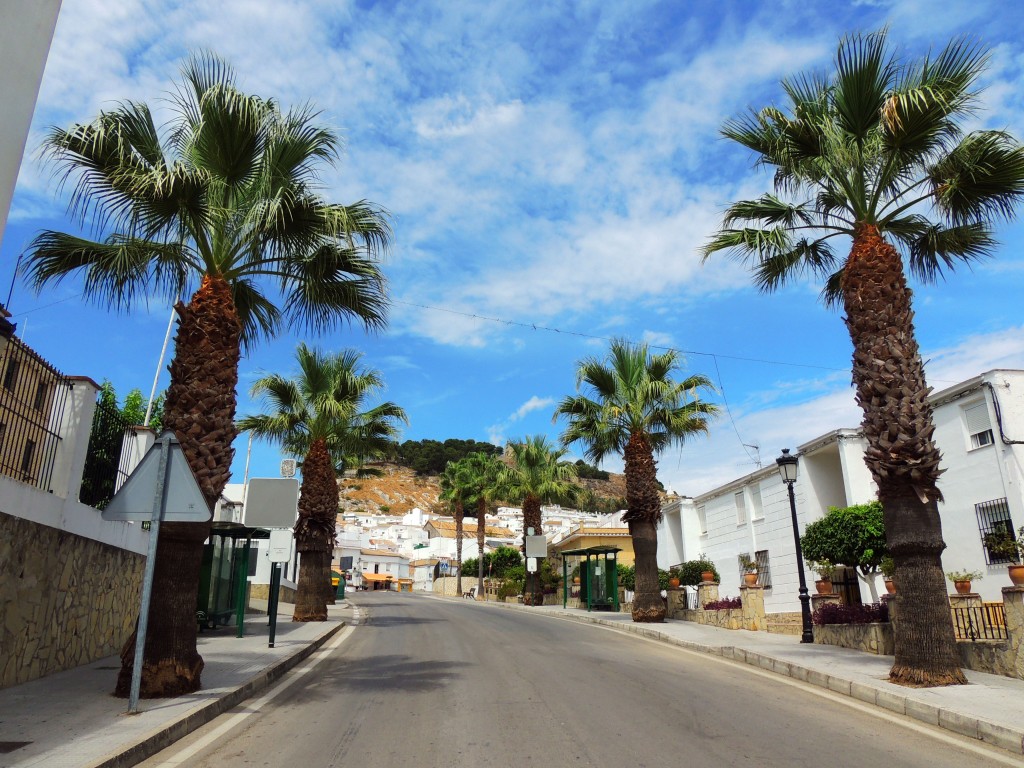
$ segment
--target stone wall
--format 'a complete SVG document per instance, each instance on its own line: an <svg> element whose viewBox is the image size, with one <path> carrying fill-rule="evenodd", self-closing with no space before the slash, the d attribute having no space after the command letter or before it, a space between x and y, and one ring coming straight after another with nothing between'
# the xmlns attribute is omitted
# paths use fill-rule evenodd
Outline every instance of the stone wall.
<svg viewBox="0 0 1024 768"><path fill-rule="evenodd" d="M848 624L816 625L813 630L815 644L826 644L844 647L878 655L894 655L894 648L893 629L891 623Z"/></svg>
<svg viewBox="0 0 1024 768"><path fill-rule="evenodd" d="M8 687L118 653L133 629L140 601L144 556L57 529L0 513L0 649L0 687Z"/></svg>

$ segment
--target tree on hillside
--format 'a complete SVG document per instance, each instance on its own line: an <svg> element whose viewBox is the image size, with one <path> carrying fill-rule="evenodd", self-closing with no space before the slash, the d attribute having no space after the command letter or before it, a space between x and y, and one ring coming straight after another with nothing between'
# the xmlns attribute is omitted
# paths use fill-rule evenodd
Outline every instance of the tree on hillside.
<svg viewBox="0 0 1024 768"><path fill-rule="evenodd" d="M275 373L258 379L251 387L251 396L261 398L266 412L241 418L237 424L239 431L280 444L284 452L300 461L302 481L294 535L300 559L293 621L323 621L327 619L328 590L339 502L338 473L348 465L361 465L364 460L382 455L389 449L401 423L409 423L404 410L390 401L368 408L366 403L384 387L380 372L360 366L361 354L353 349L330 355L300 344L295 353L300 373L292 379Z"/></svg>
<svg viewBox="0 0 1024 768"><path fill-rule="evenodd" d="M1012 215L1024 191L1024 148L1004 131L963 130L974 114L988 54L979 46L960 39L919 60L900 60L881 33L848 36L839 42L834 74L804 73L781 83L788 101L788 112L772 106L726 122L722 134L755 152L757 164L773 171L774 192L732 204L725 213L723 227L704 248L705 259L722 250L750 263L759 288L770 292L807 274L824 281L824 303L842 307L854 350L852 372L867 445L865 460L876 483L900 591L901 608L890 680L911 685L965 684L953 632L941 562L943 543L938 509L940 464L923 365L915 336L910 292L903 267L924 283L994 252L993 224ZM846 256L836 249L848 240L852 243Z"/></svg>
<svg viewBox="0 0 1024 768"><path fill-rule="evenodd" d="M440 491L439 500L448 504L453 513L456 527L455 535L456 551L456 590L461 596L462 592L462 554L465 504L472 492L472 475L461 461L451 461L446 466L440 477Z"/></svg>
<svg viewBox="0 0 1024 768"><path fill-rule="evenodd" d="M468 476L468 503L477 522L478 578L478 597L483 600L484 588L484 551L486 532L486 516L489 505L495 500L496 496L498 475L504 466L496 456L485 453L472 453L460 462Z"/></svg>
<svg viewBox="0 0 1024 768"><path fill-rule="evenodd" d="M35 237L26 254L26 272L37 290L80 274L85 299L128 311L143 297L160 296L174 302L178 323L163 425L175 432L212 512L230 474L240 350L285 329L323 332L348 319L373 329L385 326L387 299L378 259L390 244L390 230L385 213L372 203L334 204L320 198L318 172L338 158L339 136L316 122L316 113L308 106L283 112L277 102L240 92L229 67L213 55L196 55L186 63L172 99L169 123L159 128L146 104L125 101L89 123L51 129L44 146L64 180L74 180L69 208L77 223L91 220L96 239L47 230ZM202 548L211 531L210 522L161 524L141 690L144 697L177 696L200 688L203 661L196 648L196 608ZM131 639L124 649L116 693L129 693L133 656Z"/></svg>
<svg viewBox="0 0 1024 768"><path fill-rule="evenodd" d="M882 559L888 554L882 506L877 500L864 504L840 508L832 506L822 518L807 525L801 541L801 547L804 557L811 561L823 561L855 567L859 570L870 591L873 602L877 602L878 596L873 577L880 567Z"/></svg>
<svg viewBox="0 0 1024 768"><path fill-rule="evenodd" d="M418 441L408 440L396 448L396 460L404 466L408 466L420 475L442 473L449 462L456 462L473 453L482 453L488 455L500 455L502 449L494 444L461 439L447 439L443 442L427 439Z"/></svg>
<svg viewBox="0 0 1024 768"><path fill-rule="evenodd" d="M576 483L576 468L574 464L560 461L567 451L549 443L544 436L538 435L509 443L506 455L507 462L499 471L494 494L507 502L521 505L523 515L525 551L525 538L533 528L535 535L543 535L541 508L543 504L558 503L574 503L581 489ZM537 585L535 572L527 580L527 586L523 596L525 605L543 605L543 595Z"/></svg>
<svg viewBox="0 0 1024 768"><path fill-rule="evenodd" d="M665 617L665 606L661 598L657 564L657 525L662 516L655 456L672 445L681 445L694 436L707 433L709 420L717 413L717 407L699 395L713 390L710 380L700 375L693 375L680 381L673 380L672 375L679 367L681 357L674 351L651 355L646 344L633 344L624 340L612 340L608 354L603 358L590 357L579 362L577 372L577 388L589 393L564 398L556 409L554 418L565 417L568 424L562 436L562 444L582 443L588 459L598 463L611 454L622 454L625 465L627 512L622 516L629 528L635 555L636 590L632 606L632 619L636 622L662 622Z"/></svg>

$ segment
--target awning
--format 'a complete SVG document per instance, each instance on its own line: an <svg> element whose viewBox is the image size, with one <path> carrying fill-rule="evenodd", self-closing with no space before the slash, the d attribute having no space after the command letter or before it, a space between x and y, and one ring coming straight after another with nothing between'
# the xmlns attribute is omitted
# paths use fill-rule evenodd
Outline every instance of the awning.
<svg viewBox="0 0 1024 768"><path fill-rule="evenodd" d="M367 573L363 572L363 579L372 582L383 582L396 580L394 576L390 574L383 574Z"/></svg>

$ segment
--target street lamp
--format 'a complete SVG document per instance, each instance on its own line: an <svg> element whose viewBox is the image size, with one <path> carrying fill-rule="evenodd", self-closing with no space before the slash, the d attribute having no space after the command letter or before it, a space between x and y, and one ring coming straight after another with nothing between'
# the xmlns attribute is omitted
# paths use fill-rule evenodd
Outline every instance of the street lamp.
<svg viewBox="0 0 1024 768"><path fill-rule="evenodd" d="M783 449L782 454L776 461L781 478L787 487L792 521L799 581L799 598L801 603L802 623L801 643L813 643L813 635L810 606L810 599L804 573L804 567L798 527L794 488L798 472L798 457L789 454L789 449Z"/></svg>

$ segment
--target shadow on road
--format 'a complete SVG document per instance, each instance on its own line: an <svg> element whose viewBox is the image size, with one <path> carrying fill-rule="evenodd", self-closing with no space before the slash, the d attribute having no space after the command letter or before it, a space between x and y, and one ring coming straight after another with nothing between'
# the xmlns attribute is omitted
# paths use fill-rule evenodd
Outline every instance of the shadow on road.
<svg viewBox="0 0 1024 768"><path fill-rule="evenodd" d="M328 672L320 676L316 686L310 687L298 696L298 700L320 698L316 693L318 688L331 689L332 693L324 692L327 699L336 690L374 691L429 692L438 690L460 676L459 669L466 666L463 662L451 661L411 661L409 656L387 655L369 657L336 665Z"/></svg>

